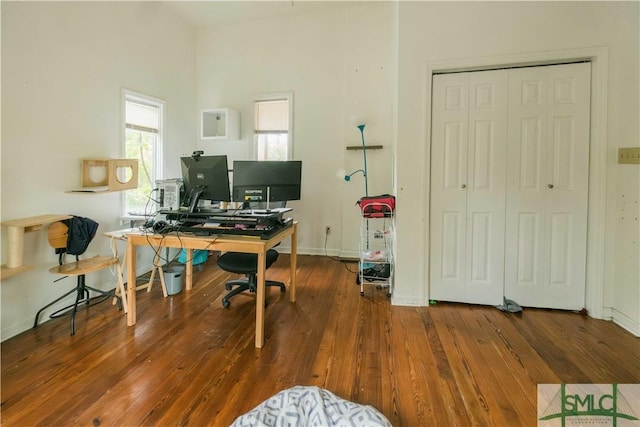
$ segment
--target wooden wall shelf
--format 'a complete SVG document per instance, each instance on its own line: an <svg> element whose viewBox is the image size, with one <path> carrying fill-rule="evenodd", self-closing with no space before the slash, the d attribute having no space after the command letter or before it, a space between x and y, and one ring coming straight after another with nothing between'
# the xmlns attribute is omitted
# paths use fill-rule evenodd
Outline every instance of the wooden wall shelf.
<svg viewBox="0 0 640 427"><path fill-rule="evenodd" d="M7 227L7 264L1 266L0 275L0 279L5 279L28 270L33 267L24 265L23 261L24 255L24 234L30 232L41 230L46 225L72 217L69 215L46 214L37 216L20 219L5 221L1 224Z"/></svg>
<svg viewBox="0 0 640 427"><path fill-rule="evenodd" d="M66 192L69 193L100 193L118 191L137 188L138 184L138 159L88 158L82 159L81 187ZM94 180L94 173L103 171L102 177L98 180ZM128 179L125 181L121 180L121 169L128 173L126 174Z"/></svg>
<svg viewBox="0 0 640 427"><path fill-rule="evenodd" d="M368 150L372 150L383 149L383 145L369 145L371 146L366 146L367 151ZM346 149L349 150L363 150L363 146L361 145L355 145L353 146L347 146Z"/></svg>

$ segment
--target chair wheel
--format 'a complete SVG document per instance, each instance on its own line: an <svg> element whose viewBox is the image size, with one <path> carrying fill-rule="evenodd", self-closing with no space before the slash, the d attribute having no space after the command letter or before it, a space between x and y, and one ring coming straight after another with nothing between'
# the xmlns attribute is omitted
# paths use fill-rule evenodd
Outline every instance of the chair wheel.
<svg viewBox="0 0 640 427"><path fill-rule="evenodd" d="M285 286L281 286L280 288L280 292L283 293L285 293L286 289Z"/></svg>
<svg viewBox="0 0 640 427"><path fill-rule="evenodd" d="M362 291L361 290L360 294L363 298L364 295L364 292Z"/></svg>
<svg viewBox="0 0 640 427"><path fill-rule="evenodd" d="M230 306L230 301L226 300L222 300L222 304L223 308L228 309Z"/></svg>
<svg viewBox="0 0 640 427"><path fill-rule="evenodd" d="M232 285L231 285L227 283L225 285L225 289L228 291L232 290Z"/></svg>

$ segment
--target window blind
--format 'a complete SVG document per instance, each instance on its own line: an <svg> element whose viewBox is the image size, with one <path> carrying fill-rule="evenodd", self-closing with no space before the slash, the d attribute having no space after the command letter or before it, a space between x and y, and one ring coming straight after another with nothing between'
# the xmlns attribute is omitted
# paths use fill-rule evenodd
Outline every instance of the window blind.
<svg viewBox="0 0 640 427"><path fill-rule="evenodd" d="M160 112L158 107L128 100L126 103L125 124L126 128L145 132L158 133L159 124L160 120L159 116Z"/></svg>
<svg viewBox="0 0 640 427"><path fill-rule="evenodd" d="M255 123L254 125L256 134L288 133L289 125L289 101L285 99L279 100L256 101L255 108Z"/></svg>

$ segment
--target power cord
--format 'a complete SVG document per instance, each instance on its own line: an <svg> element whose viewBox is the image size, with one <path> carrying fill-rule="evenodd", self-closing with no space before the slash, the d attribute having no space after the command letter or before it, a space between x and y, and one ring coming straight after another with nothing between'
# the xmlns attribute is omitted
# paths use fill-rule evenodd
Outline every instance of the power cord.
<svg viewBox="0 0 640 427"><path fill-rule="evenodd" d="M325 233L325 237L324 248L325 256L334 261L341 263L345 268L348 272L356 274L359 271L355 270L351 270L348 265L350 261L343 260L337 257L330 256L327 251L328 233Z"/></svg>

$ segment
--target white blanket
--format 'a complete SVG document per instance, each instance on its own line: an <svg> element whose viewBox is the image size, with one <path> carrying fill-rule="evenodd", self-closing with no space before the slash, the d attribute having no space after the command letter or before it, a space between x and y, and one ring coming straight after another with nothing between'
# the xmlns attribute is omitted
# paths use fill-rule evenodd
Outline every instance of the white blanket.
<svg viewBox="0 0 640 427"><path fill-rule="evenodd" d="M343 399L326 390L311 386L298 386L282 391L268 399L247 413L237 418L231 427L273 427L290 426L295 427L346 426L391 427L390 422L377 410L371 406L357 404Z"/></svg>

